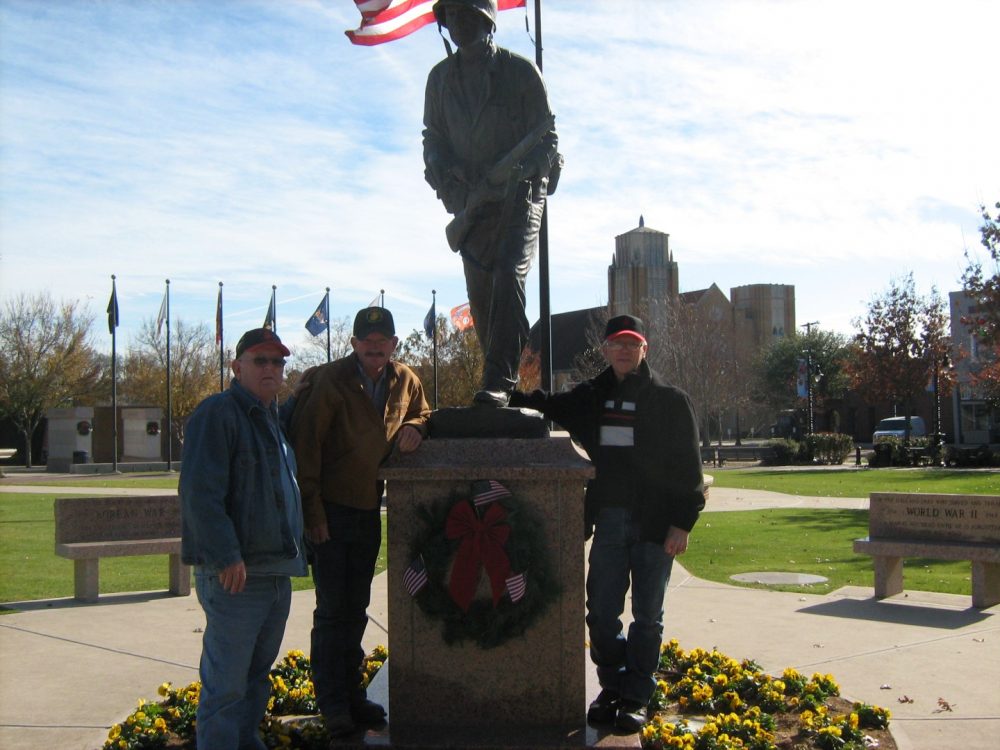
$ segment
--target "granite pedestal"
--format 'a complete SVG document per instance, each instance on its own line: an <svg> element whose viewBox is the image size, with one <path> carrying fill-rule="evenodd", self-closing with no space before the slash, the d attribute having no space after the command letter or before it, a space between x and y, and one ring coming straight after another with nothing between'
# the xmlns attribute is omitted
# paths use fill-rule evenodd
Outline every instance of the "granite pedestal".
<svg viewBox="0 0 1000 750"><path fill-rule="evenodd" d="M586 709L584 591L583 499L585 481L594 474L591 465L576 452L568 438L535 439L430 439L415 453L392 457L379 473L387 482L388 536L389 698L391 747L521 746L525 740L535 746L583 746ZM413 551L415 537L427 523L420 511L453 496L455 492L467 493L475 480L497 480L539 520L551 570L561 591L522 634L488 649L468 639L450 646L443 638L443 623L426 614L406 588L404 575ZM489 597L489 585L484 573L477 597Z"/></svg>

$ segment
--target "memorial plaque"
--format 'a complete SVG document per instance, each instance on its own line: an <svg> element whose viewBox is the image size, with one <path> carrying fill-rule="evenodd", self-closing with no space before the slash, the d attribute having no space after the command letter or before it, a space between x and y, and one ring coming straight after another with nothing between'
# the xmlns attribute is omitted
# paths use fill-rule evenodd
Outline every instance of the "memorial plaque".
<svg viewBox="0 0 1000 750"><path fill-rule="evenodd" d="M901 493L872 493L870 499L869 536L874 539L915 539L945 541L987 543L1000 544L1000 496L984 495L919 494Z"/></svg>

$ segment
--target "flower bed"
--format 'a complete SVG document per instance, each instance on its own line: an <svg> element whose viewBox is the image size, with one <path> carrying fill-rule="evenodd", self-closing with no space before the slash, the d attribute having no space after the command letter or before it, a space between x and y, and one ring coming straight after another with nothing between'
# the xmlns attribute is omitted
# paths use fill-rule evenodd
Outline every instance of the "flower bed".
<svg viewBox="0 0 1000 750"><path fill-rule="evenodd" d="M697 750L862 750L870 749L895 750L896 745L888 731L889 711L873 705L847 702L839 697L839 688L831 675L814 674L808 679L790 667L778 679L766 674L751 660L737 661L717 651L694 650L687 652L680 649L675 639L661 648L657 688L654 697L655 714L641 732L642 747L648 750L667 750L674 748Z"/></svg>
<svg viewBox="0 0 1000 750"><path fill-rule="evenodd" d="M897 750L888 728L890 711L873 705L849 702L839 697L839 688L831 675L814 674L810 679L788 667L779 678L767 675L752 660L737 661L715 650L682 650L675 639L662 647L651 721L641 730L640 741L645 750L873 750ZM302 651L290 651L270 673L272 690L261 732L268 747L313 750L326 747L329 739L321 723L313 718L317 713L309 660ZM201 684L195 682L179 690L166 682L158 688L162 700L156 704L140 700L137 710L111 729L103 750L127 750L193 747L194 721ZM381 645L364 659L362 681L366 687L387 658L387 649Z"/></svg>

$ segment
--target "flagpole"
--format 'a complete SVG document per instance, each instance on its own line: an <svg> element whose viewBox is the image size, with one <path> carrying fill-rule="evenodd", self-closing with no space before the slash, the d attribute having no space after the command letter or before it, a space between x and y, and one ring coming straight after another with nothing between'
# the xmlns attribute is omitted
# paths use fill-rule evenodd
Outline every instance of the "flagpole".
<svg viewBox="0 0 1000 750"><path fill-rule="evenodd" d="M551 323L549 267L548 226L547 218L548 212L548 201L546 201L541 218L538 241L539 259L539 316L541 389L550 392L552 388ZM542 0L535 0L535 41L536 63L540 73L543 69L543 53L541 7Z"/></svg>
<svg viewBox="0 0 1000 750"><path fill-rule="evenodd" d="M432 329L433 375L434 389L433 406L436 411L438 408L438 363L437 344L436 305L436 290L432 290Z"/></svg>
<svg viewBox="0 0 1000 750"><path fill-rule="evenodd" d="M331 341L330 318L330 302L329 298L330 292L330 287L326 287L326 292L324 308L325 308L326 328L326 347L327 363L331 362Z"/></svg>
<svg viewBox="0 0 1000 750"><path fill-rule="evenodd" d="M172 469L172 409L171 386L171 363L170 334L170 280L166 279L166 338L166 377L167 431L167 470L169 473Z"/></svg>
<svg viewBox="0 0 1000 750"><path fill-rule="evenodd" d="M111 328L112 342L112 352L111 356L112 362L112 471L117 473L118 455L117 399L116 339L116 330L119 322L119 318L116 288L116 275L111 275L113 285L111 306L112 310L109 314L109 324Z"/></svg>
<svg viewBox="0 0 1000 750"><path fill-rule="evenodd" d="M384 308L385 307L384 300L385 291L384 289L380 289L380 307Z"/></svg>
<svg viewBox="0 0 1000 750"><path fill-rule="evenodd" d="M219 289L217 301L216 320L216 337L219 348L219 378L220 392L224 391L224 359L223 336L223 281L218 282Z"/></svg>
<svg viewBox="0 0 1000 750"><path fill-rule="evenodd" d="M272 331L277 335L277 326L276 319L277 321L276 300L276 285L272 285L271 309L272 311Z"/></svg>

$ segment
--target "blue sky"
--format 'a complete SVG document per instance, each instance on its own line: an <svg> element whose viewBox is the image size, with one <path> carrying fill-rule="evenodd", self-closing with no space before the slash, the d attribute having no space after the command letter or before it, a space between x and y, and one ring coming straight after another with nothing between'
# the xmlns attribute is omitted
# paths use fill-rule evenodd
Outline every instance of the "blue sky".
<svg viewBox="0 0 1000 750"><path fill-rule="evenodd" d="M218 281L224 282L226 343L262 322L273 284L277 285L278 332L293 348L308 336L302 325L330 286L333 317L352 316L383 288L402 337L419 326L436 288L439 312L466 300L460 264L445 243L446 214L423 179L421 124L425 75L445 53L434 26L378 48L354 47L342 33L360 20L351 0L34 0L2 0L0 15L0 298L46 290L58 299L81 299L98 316L94 345L111 348L101 320L116 273L122 321L118 348L126 346L143 318L155 318L169 277L173 318L213 325ZM921 293L958 289L966 249L978 250L978 204L1000 200L995 32L1000 26L1000 2L970 0L942 3L899 1L546 0L543 4L544 71L567 168L549 209L553 312L604 304L615 236L644 223L670 234L682 291L757 283L794 284L798 321L847 333L873 297L910 271ZM501 13L497 42L533 58L522 10ZM538 269L529 276L529 318L537 317Z"/></svg>

